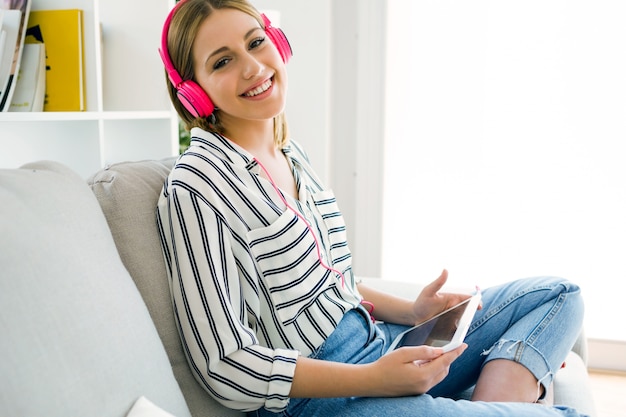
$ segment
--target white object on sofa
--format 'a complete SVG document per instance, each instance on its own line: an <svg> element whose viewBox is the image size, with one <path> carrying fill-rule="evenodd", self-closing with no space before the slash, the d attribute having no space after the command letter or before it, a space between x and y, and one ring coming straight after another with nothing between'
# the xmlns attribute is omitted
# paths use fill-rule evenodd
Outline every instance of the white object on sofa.
<svg viewBox="0 0 626 417"><path fill-rule="evenodd" d="M176 417L164 410L157 406L146 397L142 396L135 403L129 412L126 417Z"/></svg>

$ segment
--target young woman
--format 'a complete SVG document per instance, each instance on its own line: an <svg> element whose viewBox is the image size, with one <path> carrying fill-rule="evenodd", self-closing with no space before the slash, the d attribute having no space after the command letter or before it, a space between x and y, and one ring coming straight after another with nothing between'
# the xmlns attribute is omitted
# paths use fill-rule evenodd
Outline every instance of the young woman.
<svg viewBox="0 0 626 417"><path fill-rule="evenodd" d="M184 0L175 7L165 23L161 50L173 104L191 132L192 142L169 176L158 204L158 223L170 276L175 313L191 367L201 386L227 407L248 411L250 415L397 416L578 416L574 410L535 404L546 395L553 378L580 331L583 307L578 287L564 280L548 278L522 280L483 290L483 308L477 313L464 345L447 353L428 346L406 347L384 354L395 335L459 302L467 296L439 292L448 277L446 271L423 290L416 300L404 300L369 288L355 280L342 217L332 192L321 183L298 143L288 138L284 112L287 87L286 63L292 53L286 37L245 0ZM471 401L455 400L457 395L475 384Z"/></svg>

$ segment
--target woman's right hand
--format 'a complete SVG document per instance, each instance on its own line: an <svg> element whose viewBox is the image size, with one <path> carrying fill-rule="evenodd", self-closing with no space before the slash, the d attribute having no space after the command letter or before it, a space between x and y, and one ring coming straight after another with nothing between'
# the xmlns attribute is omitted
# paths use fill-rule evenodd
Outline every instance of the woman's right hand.
<svg viewBox="0 0 626 417"><path fill-rule="evenodd" d="M373 363L356 365L301 357L297 359L294 376L289 395L294 398L329 397L391 397L423 394L440 382L448 375L450 365L468 346L462 343L461 347L443 354L442 348L435 348L427 346L418 346L402 347L384 355Z"/></svg>
<svg viewBox="0 0 626 417"><path fill-rule="evenodd" d="M372 395L379 396L395 396L418 395L425 393L444 379L448 374L451 363L461 355L466 348L466 344L444 354L442 349L428 346L403 347L388 353L370 365L371 376L376 382L381 391Z"/></svg>

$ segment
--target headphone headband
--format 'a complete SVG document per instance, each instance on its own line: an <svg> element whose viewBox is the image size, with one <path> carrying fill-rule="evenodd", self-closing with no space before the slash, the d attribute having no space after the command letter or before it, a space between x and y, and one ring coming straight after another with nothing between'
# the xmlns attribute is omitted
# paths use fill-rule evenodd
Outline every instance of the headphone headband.
<svg viewBox="0 0 626 417"><path fill-rule="evenodd" d="M165 67L168 77L173 85L176 87L183 81L174 66L171 60L167 46L167 39L172 18L177 10L183 2L183 1L178 2L170 12L165 20L161 38L161 46L158 50Z"/></svg>
<svg viewBox="0 0 626 417"><path fill-rule="evenodd" d="M172 9L165 20L161 37L161 46L158 50L166 71L168 78L175 89L176 89L177 97L186 109L195 117L207 117L212 114L215 108L214 104L206 93L197 83L192 80L183 80L179 73L173 64L167 46L167 41L170 25L174 15L179 8L187 0L180 0ZM291 46L281 29L273 27L270 21L264 13L262 16L265 32L277 49L284 63L287 63L292 54Z"/></svg>

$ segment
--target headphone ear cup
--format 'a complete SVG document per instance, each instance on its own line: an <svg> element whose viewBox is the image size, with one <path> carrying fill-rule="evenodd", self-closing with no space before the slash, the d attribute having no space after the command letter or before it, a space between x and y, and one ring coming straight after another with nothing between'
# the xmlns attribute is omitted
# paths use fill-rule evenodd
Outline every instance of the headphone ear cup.
<svg viewBox="0 0 626 417"><path fill-rule="evenodd" d="M206 117L213 113L214 105L204 90L196 83L190 80L184 80L177 88L177 95L180 101L187 110L195 117Z"/></svg>
<svg viewBox="0 0 626 417"><path fill-rule="evenodd" d="M290 44L286 36L282 30L272 26L268 26L270 27L266 27L266 33L270 39L274 44L278 50L284 63L287 63L293 54Z"/></svg>

